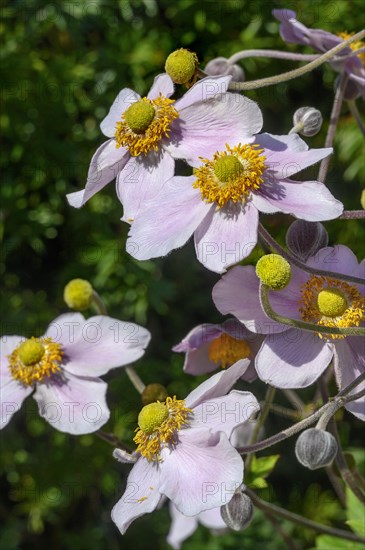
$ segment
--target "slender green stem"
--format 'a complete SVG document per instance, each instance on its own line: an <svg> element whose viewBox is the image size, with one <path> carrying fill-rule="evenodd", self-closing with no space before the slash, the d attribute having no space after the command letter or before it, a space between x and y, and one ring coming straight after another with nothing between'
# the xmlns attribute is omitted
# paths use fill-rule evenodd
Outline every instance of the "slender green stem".
<svg viewBox="0 0 365 550"><path fill-rule="evenodd" d="M269 301L269 287L260 282L259 292L261 305L266 315L277 322L283 324L304 330L324 334L354 336L365 335L365 327L330 327L289 318L275 312L272 308Z"/></svg>
<svg viewBox="0 0 365 550"><path fill-rule="evenodd" d="M284 389L283 392L287 399L297 411L303 412L306 408L305 404L300 398L294 390L290 389Z"/></svg>
<svg viewBox="0 0 365 550"><path fill-rule="evenodd" d="M111 433L105 432L102 430L97 430L95 433L99 438L113 446L115 448L120 448L124 450L129 453L131 453L132 449L125 444L120 441L115 435Z"/></svg>
<svg viewBox="0 0 365 550"><path fill-rule="evenodd" d="M347 102L349 109L357 124L360 130L364 137L365 137L365 126L361 118L361 116L357 108L357 106L354 100L349 100Z"/></svg>
<svg viewBox="0 0 365 550"><path fill-rule="evenodd" d="M346 531L321 524L293 513L278 506L267 502L261 499L250 489L246 489L246 493L251 499L254 505L261 510L275 515L284 519L320 533L331 535L331 536L361 543L365 543L365 538L358 536L350 531Z"/></svg>
<svg viewBox="0 0 365 550"><path fill-rule="evenodd" d="M233 65L238 61L246 58L257 57L272 58L283 59L293 61L312 61L317 59L321 56L318 54L306 54L286 52L278 50L253 49L249 50L243 50L234 54L229 58L227 60L228 64Z"/></svg>
<svg viewBox="0 0 365 550"><path fill-rule="evenodd" d="M259 223L258 233L261 240L269 247L274 250L295 266L309 273L332 278L343 281L350 282L361 285L364 285L364 279L350 275L324 270L316 269L311 267L304 263L288 252L276 242L267 230Z"/></svg>
<svg viewBox="0 0 365 550"><path fill-rule="evenodd" d="M97 312L101 315L107 315L107 310L105 305L99 294L94 290L93 289L92 302Z"/></svg>
<svg viewBox="0 0 365 550"><path fill-rule="evenodd" d="M340 392L329 402L322 406L308 417L288 428L266 439L250 445L241 447L237 449L240 454L245 454L262 450L270 447L296 434L312 425L324 414L330 410L332 416L347 403L357 399L364 395L365 389L355 394L347 395L365 379L365 372L364 372Z"/></svg>
<svg viewBox="0 0 365 550"><path fill-rule="evenodd" d="M336 91L334 99L331 113L330 117L330 121L327 132L325 143L325 148L332 147L333 144L338 122L340 115L345 91L348 80L348 77L346 73L343 73ZM330 156L328 156L321 161L319 170L318 179L320 182L324 182L327 174L330 161Z"/></svg>
<svg viewBox="0 0 365 550"><path fill-rule="evenodd" d="M133 367L129 366L128 366L124 368L130 380L137 391L141 394L142 394L146 386L145 385Z"/></svg>
<svg viewBox="0 0 365 550"><path fill-rule="evenodd" d="M313 70L331 59L350 44L355 41L361 40L365 35L365 31L362 31L345 40L313 61L300 68L278 75L249 82L231 82L229 86L229 90L242 91L251 90L284 82L297 78Z"/></svg>

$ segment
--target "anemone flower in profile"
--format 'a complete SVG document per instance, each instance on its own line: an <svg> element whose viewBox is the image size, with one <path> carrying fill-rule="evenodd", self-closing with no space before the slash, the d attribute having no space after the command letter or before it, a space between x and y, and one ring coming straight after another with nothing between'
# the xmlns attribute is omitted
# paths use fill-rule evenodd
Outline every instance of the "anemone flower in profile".
<svg viewBox="0 0 365 550"><path fill-rule="evenodd" d="M6 426L15 412L19 410L25 398L32 394L38 405L39 414L57 430L76 435L94 432L107 422L110 414L106 401L107 384L99 378L111 369L128 365L141 357L150 339L150 333L142 327L105 316L97 315L86 320L80 313L63 314L54 319L43 336L26 339L20 336L3 336L0 341L1 345L0 369L1 373L0 385L1 399L1 428Z"/></svg>

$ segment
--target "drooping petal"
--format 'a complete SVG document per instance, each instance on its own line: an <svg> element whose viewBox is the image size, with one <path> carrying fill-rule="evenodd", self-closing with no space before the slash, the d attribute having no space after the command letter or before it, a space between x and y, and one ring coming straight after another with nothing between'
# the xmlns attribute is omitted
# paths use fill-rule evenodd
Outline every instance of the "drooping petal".
<svg viewBox="0 0 365 550"><path fill-rule="evenodd" d="M173 351L186 353L183 369L186 373L194 375L205 374L212 372L217 369L217 364L210 360L209 355L209 347L212 340L220 336L222 330L219 325L209 324L204 324L196 327L190 331L180 344L174 346Z"/></svg>
<svg viewBox="0 0 365 550"><path fill-rule="evenodd" d="M201 384L188 395L185 399L186 406L190 408L196 407L207 400L226 395L238 379L244 374L250 363L248 359L243 359L238 361L230 367L212 376L207 380Z"/></svg>
<svg viewBox="0 0 365 550"><path fill-rule="evenodd" d="M121 499L114 506L111 513L112 519L122 534L124 534L131 523L137 518L156 509L162 497L159 491L159 482L160 476L158 464L150 462L141 456L133 467L128 477L126 489Z"/></svg>
<svg viewBox="0 0 365 550"><path fill-rule="evenodd" d="M300 388L309 386L316 381L332 360L333 352L333 344L320 339L317 335L311 332L293 328L281 334L268 335L256 357L255 365L259 377L265 382L275 387L282 388Z"/></svg>
<svg viewBox="0 0 365 550"><path fill-rule="evenodd" d="M25 339L20 336L2 336L0 342L0 410L1 414L0 423L0 430L8 424L12 417L20 408L25 398L33 392L33 387L24 385L13 378L9 369L8 357L21 342Z"/></svg>
<svg viewBox="0 0 365 550"><path fill-rule="evenodd" d="M98 378L78 377L64 371L62 377L53 376L49 381L38 384L33 396L38 404L39 414L54 428L60 431L76 435L91 433L97 430L106 423L109 418L110 414L106 401L107 384Z"/></svg>
<svg viewBox="0 0 365 550"><path fill-rule="evenodd" d="M258 211L252 204L248 203L245 205L232 205L217 210L212 208L195 232L195 247L198 259L204 266L212 271L219 273L225 272L226 268L237 263L249 255L257 243Z"/></svg>
<svg viewBox="0 0 365 550"><path fill-rule="evenodd" d="M205 510L221 506L229 502L237 488L242 483L243 473L243 465L242 458L231 445L223 431L212 434L207 429L187 429L179 431L179 443L171 450L165 448L162 453L160 491L172 501L181 513L190 516L194 516Z"/></svg>
<svg viewBox="0 0 365 550"><path fill-rule="evenodd" d="M281 332L287 330L287 326L278 323L266 316L261 306L259 296L259 280L255 273L255 268L252 266L236 266L223 276L219 282L214 286L212 294L213 300L218 310L223 314L232 314L251 331L263 334L270 334L274 332Z"/></svg>
<svg viewBox="0 0 365 550"><path fill-rule="evenodd" d="M344 389L365 371L365 343L363 337L347 337L346 339L336 341L335 345L334 360L334 367L336 375L336 379L340 390ZM361 420L365 421L365 396L360 398L345 405L345 408ZM353 394L365 389L365 381L352 390Z"/></svg>
<svg viewBox="0 0 365 550"><path fill-rule="evenodd" d="M150 334L148 330L134 323L120 321L111 317L98 315L91 317L83 323L82 329L74 341L63 346L65 355L63 362L64 369L78 376L97 377L107 373L110 369L127 365L136 361L142 356L150 340Z"/></svg>
<svg viewBox="0 0 365 550"><path fill-rule="evenodd" d="M252 393L233 390L227 395L206 400L193 409L193 417L188 425L192 428L206 428L210 429L212 433L222 431L230 438L234 429L241 424L246 422L259 411L260 407L258 402Z"/></svg>
<svg viewBox="0 0 365 550"><path fill-rule="evenodd" d="M147 209L140 212L139 216L132 225L127 243L127 251L134 257L141 260L164 256L172 250L183 246L190 237L209 210L211 206L202 201L200 192L192 187L194 176L188 177L174 177L165 184L163 191L151 200Z"/></svg>
<svg viewBox="0 0 365 550"><path fill-rule="evenodd" d="M171 517L171 524L167 539L168 544L171 545L174 550L180 550L182 543L194 533L198 526L198 516L193 517L191 516L186 516L179 512L171 501L169 504L169 509Z"/></svg>
<svg viewBox="0 0 365 550"><path fill-rule="evenodd" d="M139 211L147 208L150 200L160 193L166 181L173 177L174 173L175 161L168 153L161 149L160 153L151 152L147 155L143 155L139 157L132 157L124 168L119 174L117 178L117 193L124 210L122 220L131 224L138 215Z"/></svg>
<svg viewBox="0 0 365 550"><path fill-rule="evenodd" d="M259 144L261 148L264 148L265 164L268 167L264 173L264 179L269 185L275 181L289 178L298 172L318 162L329 155L333 152L333 148L309 149L307 144L296 134L285 135L283 136L265 133L255 136L255 143Z"/></svg>
<svg viewBox="0 0 365 550"><path fill-rule="evenodd" d="M168 74L164 73L156 76L154 80L153 84L147 96L147 98L152 100L155 99L161 95L168 98L174 93L174 84L172 80Z"/></svg>
<svg viewBox="0 0 365 550"><path fill-rule="evenodd" d="M83 206L89 199L106 186L109 182L113 180L124 167L127 163L130 157L129 153L124 147L116 148L116 143L114 139L110 139L104 143L98 148L91 161L87 178L85 189L67 195L67 199L70 205L76 208Z"/></svg>
<svg viewBox="0 0 365 550"><path fill-rule="evenodd" d="M343 211L343 204L336 199L332 195L325 185L317 181L307 181L301 182L288 179L269 183L264 183L256 193L278 211L293 215L298 218L308 221L320 221L334 219L340 216Z"/></svg>
<svg viewBox="0 0 365 550"><path fill-rule="evenodd" d="M125 88L120 91L118 95L114 101L107 115L103 120L100 125L101 130L104 134L106 136L110 138L114 136L116 131L116 122L121 121L122 115L130 105L134 103L140 99L139 94L128 88Z"/></svg>
<svg viewBox="0 0 365 550"><path fill-rule="evenodd" d="M262 114L256 103L241 95L228 93L221 98L197 103L180 111L180 117L172 124L170 138L166 148L174 158L185 158L193 165L201 164L200 157L211 159L216 151L225 150L225 144L236 145L252 142L254 134L262 128Z"/></svg>

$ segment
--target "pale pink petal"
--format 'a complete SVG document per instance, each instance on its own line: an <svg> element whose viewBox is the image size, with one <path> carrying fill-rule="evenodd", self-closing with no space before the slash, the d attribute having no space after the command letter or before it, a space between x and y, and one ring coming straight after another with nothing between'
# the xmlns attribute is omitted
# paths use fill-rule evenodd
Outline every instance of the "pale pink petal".
<svg viewBox="0 0 365 550"><path fill-rule="evenodd" d="M171 545L174 550L180 550L182 543L194 533L198 526L197 516L194 517L190 516L186 516L179 512L171 501L169 504L169 509L171 517L171 524L167 539L168 544Z"/></svg>
<svg viewBox="0 0 365 550"><path fill-rule="evenodd" d="M162 452L160 491L172 501L181 513L190 516L194 516L205 510L224 505L231 499L236 489L242 484L243 474L243 461L239 454L230 444L226 435L222 432L211 434L207 429L188 429L179 431L179 443L171 450L165 448Z"/></svg>
<svg viewBox="0 0 365 550"><path fill-rule="evenodd" d="M263 184L256 193L281 212L294 215L295 217L309 221L320 221L334 219L340 216L343 211L343 204L336 199L332 195L325 185L317 181L307 181L301 182L287 179Z"/></svg>
<svg viewBox="0 0 365 550"><path fill-rule="evenodd" d="M252 204L248 203L245 205L232 205L226 206L218 210L212 209L199 226L195 232L195 247L198 259L204 266L212 271L219 273L225 272L226 268L237 263L249 255L257 243L258 211Z"/></svg>
<svg viewBox="0 0 365 550"><path fill-rule="evenodd" d="M266 316L261 306L259 296L259 280L256 275L254 266L237 266L228 271L214 287L212 294L213 300L218 310L223 314L232 314L250 330L250 331L263 334L270 334L274 332L281 332L287 330L287 326L278 323Z"/></svg>
<svg viewBox="0 0 365 550"><path fill-rule="evenodd" d="M150 462L141 456L133 467L128 477L126 489L121 499L114 506L111 513L112 519L122 534L124 534L132 522L137 518L156 509L161 499L161 495L159 491L159 480L160 476L159 469L159 465L155 462Z"/></svg>
<svg viewBox="0 0 365 550"><path fill-rule="evenodd" d="M325 270L350 275L361 277L364 277L364 263L359 265L357 258L350 248L343 245L337 245L333 247L326 247L321 249L312 257L308 259L307 264L308 265L317 269Z"/></svg>
<svg viewBox="0 0 365 550"><path fill-rule="evenodd" d="M66 370L78 376L97 377L107 373L110 369L127 365L134 362L142 357L150 340L150 333L145 328L130 322L125 322L106 316L92 316L85 321L75 340L63 346L64 354L63 365Z"/></svg>
<svg viewBox="0 0 365 550"><path fill-rule="evenodd" d="M142 211L131 227L127 244L127 251L134 257L141 260L164 256L172 250L183 246L193 233L196 228L208 212L211 206L202 201L200 192L192 187L195 177L174 177L165 184L163 191L151 200L147 209Z"/></svg>
<svg viewBox="0 0 365 550"><path fill-rule="evenodd" d="M241 424L245 423L259 412L260 408L259 403L252 393L233 390L227 395L206 400L199 405L193 408L193 416L188 425L192 428L206 428L210 429L212 433L222 431L230 438L234 429Z"/></svg>
<svg viewBox="0 0 365 550"><path fill-rule="evenodd" d="M153 100L157 98L161 95L161 96L169 98L174 92L174 84L170 76L165 73L157 75L154 80L153 84L146 98Z"/></svg>
<svg viewBox="0 0 365 550"><path fill-rule="evenodd" d="M9 367L8 357L21 342L25 339L20 336L2 336L0 342L0 410L1 414L0 423L0 429L4 428L8 423L12 417L20 408L25 398L33 391L33 387L24 385L13 379Z"/></svg>
<svg viewBox="0 0 365 550"><path fill-rule="evenodd" d="M331 361L333 356L333 345L318 337L315 333L292 328L284 333L267 336L260 350L257 355L255 364L258 375L263 381L275 387L282 388L299 388L306 387L314 383L327 367Z"/></svg>
<svg viewBox="0 0 365 550"><path fill-rule="evenodd" d="M260 148L264 148L265 164L268 168L265 171L263 176L266 182L270 184L276 180L286 179L300 171L318 162L329 155L333 152L333 148L312 149L308 150L308 146L297 134L285 135L283 136L264 133L260 134L255 137L255 143L259 144Z"/></svg>
<svg viewBox="0 0 365 550"><path fill-rule="evenodd" d="M84 316L78 312L71 313L62 314L54 319L48 326L43 336L50 338L55 342L61 344L63 348L66 348L82 337L82 332L85 322Z"/></svg>
<svg viewBox="0 0 365 550"><path fill-rule="evenodd" d="M196 375L209 373L217 369L218 365L209 359L209 348L212 340L220 336L222 330L219 325L207 324L196 326L182 341L182 342L174 347L173 352L186 352L183 370L189 374Z"/></svg>
<svg viewBox="0 0 365 550"><path fill-rule="evenodd" d="M54 428L60 431L76 435L91 433L96 431L108 421L110 414L106 401L107 384L98 378L82 378L63 371L62 377L53 375L49 381L38 384L33 396L38 404L39 414Z"/></svg>
<svg viewBox="0 0 365 550"><path fill-rule="evenodd" d="M365 368L365 342L363 337L348 337L343 340L335 341L334 366L336 376L336 380L340 390L345 388L364 372ZM365 396L345 405L345 408L361 420L365 421ZM365 389L365 382L361 382L351 393L353 394Z"/></svg>
<svg viewBox="0 0 365 550"><path fill-rule="evenodd" d="M116 123L122 119L122 115L130 105L136 102L140 97L137 93L132 90L128 88L125 88L120 91L118 95L114 101L107 115L103 120L100 125L101 130L106 136L111 138L115 135L116 127Z"/></svg>
<svg viewBox="0 0 365 550"><path fill-rule="evenodd" d="M186 92L180 99L176 101L175 107L179 112L193 104L222 97L227 92L232 76L227 76L208 77L199 81Z"/></svg>
<svg viewBox="0 0 365 550"><path fill-rule="evenodd" d="M226 525L222 518L221 513L220 507L219 507L201 512L198 516L199 523L206 527L210 529L217 530L228 530Z"/></svg>
<svg viewBox="0 0 365 550"><path fill-rule="evenodd" d="M106 186L109 182L113 180L124 167L130 158L128 151L124 147L116 148L116 143L114 139L110 139L104 143L98 148L91 161L87 178L85 189L67 195L67 199L70 205L76 208L83 206L89 199Z"/></svg>
<svg viewBox="0 0 365 550"><path fill-rule="evenodd" d="M174 159L162 149L159 153L152 152L147 155L143 155L139 157L132 157L124 168L119 174L117 178L117 193L121 203L123 204L123 216L122 220L131 223L138 215L139 211L147 208L150 200L156 196L162 189L166 181L173 177L174 173L175 163Z"/></svg>
<svg viewBox="0 0 365 550"><path fill-rule="evenodd" d="M243 359L238 361L230 367L212 376L207 380L201 384L188 395L185 399L186 406L190 408L196 407L208 399L212 399L226 395L238 379L244 374L250 363L248 359Z"/></svg>
<svg viewBox="0 0 365 550"><path fill-rule="evenodd" d="M202 102L187 108L180 110L180 116L171 127L170 141L164 146L174 158L186 158L192 165L202 164L200 157L211 159L215 152L225 150L226 143L233 145L248 143L253 141L253 135L262 128L262 114L256 103L241 95L228 93L220 99Z"/></svg>

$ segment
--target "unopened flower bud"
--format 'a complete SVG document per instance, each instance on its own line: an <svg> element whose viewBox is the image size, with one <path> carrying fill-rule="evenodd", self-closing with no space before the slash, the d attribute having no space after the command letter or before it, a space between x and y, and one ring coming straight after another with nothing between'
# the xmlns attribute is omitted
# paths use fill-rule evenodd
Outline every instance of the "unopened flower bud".
<svg viewBox="0 0 365 550"><path fill-rule="evenodd" d="M291 253L298 257L300 260L305 261L311 256L315 255L320 249L328 245L328 234L324 226L319 222L310 222L303 220L295 220L290 226L286 235L286 244Z"/></svg>
<svg viewBox="0 0 365 550"><path fill-rule="evenodd" d="M323 121L320 111L312 107L302 107L297 110L294 114L293 118L293 122L294 126L290 133L299 133L303 135L308 137L316 135L320 131Z"/></svg>
<svg viewBox="0 0 365 550"><path fill-rule="evenodd" d="M168 396L167 391L164 386L158 383L154 383L146 386L142 393L141 397L143 405L147 405L157 401L164 402Z"/></svg>
<svg viewBox="0 0 365 550"><path fill-rule="evenodd" d="M256 266L256 274L264 284L273 290L280 290L284 288L289 284L291 277L291 268L289 263L281 256L277 254L268 254L259 259Z"/></svg>
<svg viewBox="0 0 365 550"><path fill-rule="evenodd" d="M75 310L80 311L87 309L91 305L93 293L93 289L91 285L87 280L81 279L72 279L65 287L63 296L66 303L68 307Z"/></svg>
<svg viewBox="0 0 365 550"><path fill-rule="evenodd" d="M253 506L250 497L240 491L236 491L229 503L221 507L221 516L227 526L235 531L239 531L245 529L250 524L253 514Z"/></svg>
<svg viewBox="0 0 365 550"><path fill-rule="evenodd" d="M219 57L209 61L204 70L208 75L213 76L221 75L224 76L228 75L232 75L232 81L239 82L243 82L245 79L245 74L243 69L239 65L235 64L229 64L226 58L222 57Z"/></svg>
<svg viewBox="0 0 365 550"><path fill-rule="evenodd" d="M327 431L315 428L311 428L304 431L298 438L295 447L295 453L298 460L302 465L312 470L324 467L330 465L336 456L338 448L336 440L333 435L328 432Z"/></svg>
<svg viewBox="0 0 365 550"><path fill-rule="evenodd" d="M195 53L183 48L182 48L171 53L166 59L165 68L166 72L176 84L187 84L194 78L198 65L198 59Z"/></svg>

